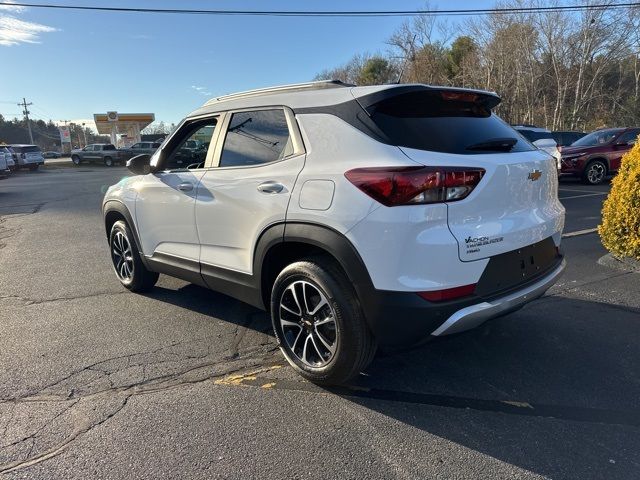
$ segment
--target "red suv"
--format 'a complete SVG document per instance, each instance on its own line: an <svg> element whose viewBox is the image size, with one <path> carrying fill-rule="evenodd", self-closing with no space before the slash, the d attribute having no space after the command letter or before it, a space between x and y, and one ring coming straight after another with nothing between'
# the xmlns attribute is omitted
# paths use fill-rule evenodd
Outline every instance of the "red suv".
<svg viewBox="0 0 640 480"><path fill-rule="evenodd" d="M570 146L562 148L561 169L561 174L572 175L581 177L584 183L595 185L603 182L606 176L615 173L619 168L622 156L633 146L640 132L640 128L635 127L631 128L616 128L597 130L579 139Z"/></svg>

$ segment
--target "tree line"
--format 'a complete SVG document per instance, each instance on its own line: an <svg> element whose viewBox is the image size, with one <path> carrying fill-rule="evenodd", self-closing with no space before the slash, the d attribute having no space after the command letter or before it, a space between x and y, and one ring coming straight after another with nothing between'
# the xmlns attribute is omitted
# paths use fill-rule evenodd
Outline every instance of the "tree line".
<svg viewBox="0 0 640 480"><path fill-rule="evenodd" d="M34 143L40 147L43 151L53 150L60 151L61 147L61 141L58 126L51 121L35 120L30 119L31 129L33 135ZM15 118L11 120L7 120L0 114L0 144L4 143L9 144L30 144L29 130L26 120ZM69 123L72 146L77 147L93 143L109 143L109 136L97 135L90 129L75 123Z"/></svg>
<svg viewBox="0 0 640 480"><path fill-rule="evenodd" d="M640 125L640 9L636 7L621 8L591 8L578 12L558 11L500 14L474 17L454 26L443 17L429 16L417 17L402 24L387 41L388 51L383 54L358 54L345 64L319 73L315 79L332 78L361 85L402 82L475 88L497 92L503 99L495 111L508 122L533 124L555 130L591 130L604 127ZM551 6L560 4L538 0L519 0L500 3L497 8ZM609 1L580 0L580 4L600 5L614 3Z"/></svg>

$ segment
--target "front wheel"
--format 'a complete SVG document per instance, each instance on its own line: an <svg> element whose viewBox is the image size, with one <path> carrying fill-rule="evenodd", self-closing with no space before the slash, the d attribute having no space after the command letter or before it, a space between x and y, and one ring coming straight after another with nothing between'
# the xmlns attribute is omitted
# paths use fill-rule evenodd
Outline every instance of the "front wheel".
<svg viewBox="0 0 640 480"><path fill-rule="evenodd" d="M320 384L337 384L345 382L366 368L373 358L376 350L376 342L368 327L354 290L344 274L330 259L322 257L297 262L286 267L277 278L274 284L271 297L271 313L274 332L280 348L289 364L308 380Z"/></svg>
<svg viewBox="0 0 640 480"><path fill-rule="evenodd" d="M110 157L105 157L104 160L104 165L108 167L112 167L113 165L113 159Z"/></svg>
<svg viewBox="0 0 640 480"><path fill-rule="evenodd" d="M77 166L80 165L81 161L80 157L76 155L74 155L73 157L72 155L72 160L73 164Z"/></svg>
<svg viewBox="0 0 640 480"><path fill-rule="evenodd" d="M604 180L607 172L607 168L604 162L598 160L594 160L588 164L584 171L583 176L583 182L587 184L594 185L601 184Z"/></svg>
<svg viewBox="0 0 640 480"><path fill-rule="evenodd" d="M115 222L111 230L109 238L109 242L113 267L116 275L124 287L134 292L142 292L153 288L159 277L158 273L149 271L143 264L138 250L135 243L131 230L125 221L120 220Z"/></svg>
<svg viewBox="0 0 640 480"><path fill-rule="evenodd" d="M31 171L35 171L39 168L39 164L32 164L30 165L29 165L28 169Z"/></svg>

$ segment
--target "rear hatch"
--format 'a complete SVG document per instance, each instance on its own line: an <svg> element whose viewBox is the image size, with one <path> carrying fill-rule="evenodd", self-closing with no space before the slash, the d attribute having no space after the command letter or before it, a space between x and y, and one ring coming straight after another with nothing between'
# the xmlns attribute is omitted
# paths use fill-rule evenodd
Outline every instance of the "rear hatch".
<svg viewBox="0 0 640 480"><path fill-rule="evenodd" d="M44 160L42 153L39 147L35 146L26 146L24 147L19 147L16 151L20 156L26 163L36 163L43 162Z"/></svg>
<svg viewBox="0 0 640 480"><path fill-rule="evenodd" d="M555 160L547 154L534 148L490 110L499 103L499 98L491 93L426 87L422 90L405 93L379 103L368 110L371 118L393 144L397 145L409 158L422 165L434 167L465 167L484 170L481 180L464 199L447 202L449 228L458 243L459 257L462 261L472 261L494 256L533 244L560 232L564 222L564 210L557 197L558 184Z"/></svg>

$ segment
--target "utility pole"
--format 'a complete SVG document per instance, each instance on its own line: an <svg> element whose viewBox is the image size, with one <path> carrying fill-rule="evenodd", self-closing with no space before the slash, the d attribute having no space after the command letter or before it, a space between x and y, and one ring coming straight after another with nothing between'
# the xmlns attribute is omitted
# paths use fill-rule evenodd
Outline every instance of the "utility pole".
<svg viewBox="0 0 640 480"><path fill-rule="evenodd" d="M29 132L30 140L31 144L34 144L34 141L31 127L29 117L29 113L30 113L27 107L33 104L31 103L33 102L27 103L25 98L23 96L23 101L22 103L18 103L17 105L23 107L23 113L25 117L27 124Z"/></svg>

